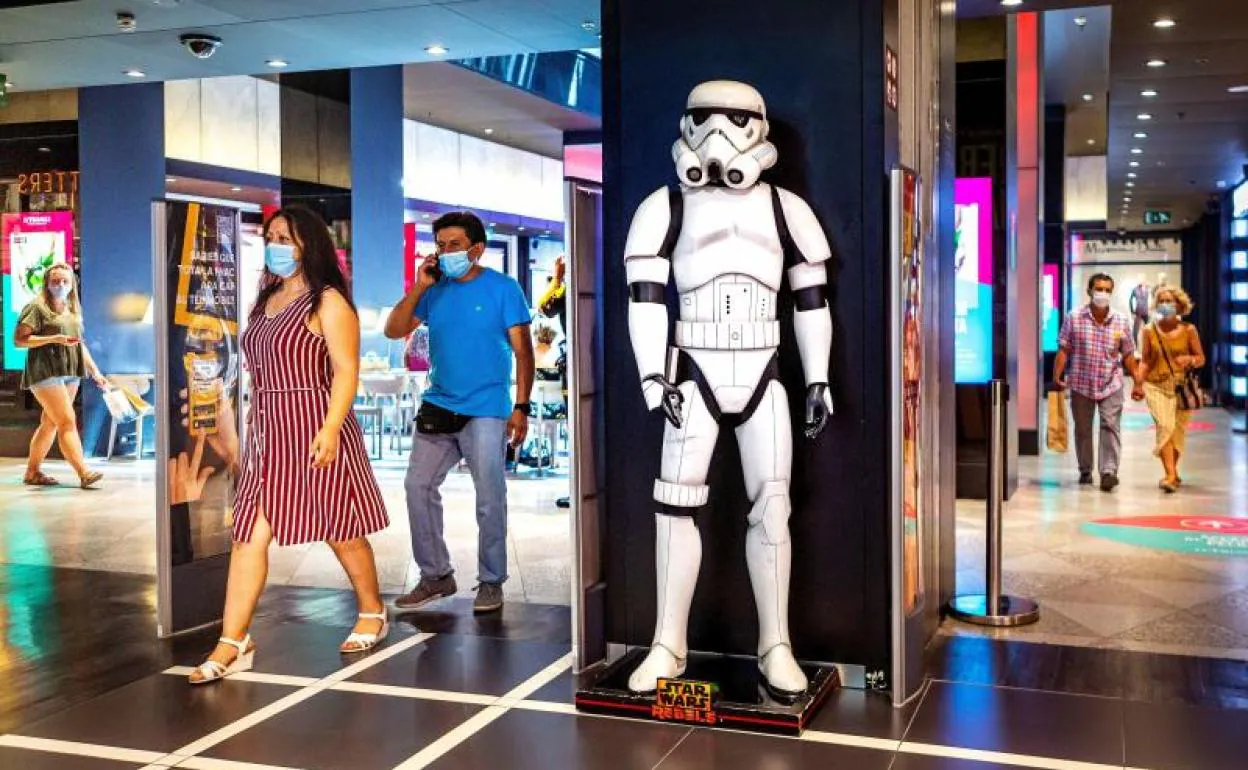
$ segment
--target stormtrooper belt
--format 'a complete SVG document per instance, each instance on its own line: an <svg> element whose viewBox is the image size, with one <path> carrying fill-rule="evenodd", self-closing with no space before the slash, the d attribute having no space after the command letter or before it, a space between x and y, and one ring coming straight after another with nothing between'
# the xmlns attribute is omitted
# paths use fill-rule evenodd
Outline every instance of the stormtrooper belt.
<svg viewBox="0 0 1248 770"><path fill-rule="evenodd" d="M750 322L688 322L680 321L675 324L675 343L679 347L708 350L752 350L778 347L780 340L780 321Z"/></svg>

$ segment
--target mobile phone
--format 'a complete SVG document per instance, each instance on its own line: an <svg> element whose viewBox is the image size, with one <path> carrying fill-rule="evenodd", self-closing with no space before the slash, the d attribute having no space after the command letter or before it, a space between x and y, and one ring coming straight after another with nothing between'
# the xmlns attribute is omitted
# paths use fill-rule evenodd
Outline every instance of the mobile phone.
<svg viewBox="0 0 1248 770"><path fill-rule="evenodd" d="M429 269L429 274L433 277L435 281L441 281L443 277L443 274L439 264L435 263Z"/></svg>

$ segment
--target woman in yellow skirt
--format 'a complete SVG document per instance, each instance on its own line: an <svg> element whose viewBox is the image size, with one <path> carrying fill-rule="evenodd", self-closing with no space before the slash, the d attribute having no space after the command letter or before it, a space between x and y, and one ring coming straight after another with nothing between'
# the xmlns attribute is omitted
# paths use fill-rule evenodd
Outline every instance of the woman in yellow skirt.
<svg viewBox="0 0 1248 770"><path fill-rule="evenodd" d="M1142 337L1142 361L1132 395L1135 400L1145 400L1156 425L1154 455L1160 458L1165 474L1158 486L1168 493L1176 493L1181 483L1178 466L1185 448L1186 430L1190 412L1180 409L1175 389L1187 372L1202 367L1206 361L1198 331L1195 326L1182 320L1194 308L1191 299L1181 288L1162 285L1156 288L1153 295L1154 322L1145 327Z"/></svg>

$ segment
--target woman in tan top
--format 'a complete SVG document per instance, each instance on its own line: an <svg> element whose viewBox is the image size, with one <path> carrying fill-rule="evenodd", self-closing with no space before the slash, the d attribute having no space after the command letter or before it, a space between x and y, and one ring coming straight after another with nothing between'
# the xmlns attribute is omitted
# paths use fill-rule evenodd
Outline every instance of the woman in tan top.
<svg viewBox="0 0 1248 770"><path fill-rule="evenodd" d="M1182 316L1189 314L1193 307L1190 297L1181 288L1162 285L1155 289L1153 299L1155 321L1147 326L1143 333L1142 361L1132 395L1135 400L1145 400L1156 425L1154 454L1161 459L1165 475L1158 485L1168 493L1176 492L1181 484L1178 466L1185 448L1186 430L1190 412L1180 409L1175 389L1187 372L1202 367L1206 360L1198 333L1194 325L1181 321Z"/></svg>

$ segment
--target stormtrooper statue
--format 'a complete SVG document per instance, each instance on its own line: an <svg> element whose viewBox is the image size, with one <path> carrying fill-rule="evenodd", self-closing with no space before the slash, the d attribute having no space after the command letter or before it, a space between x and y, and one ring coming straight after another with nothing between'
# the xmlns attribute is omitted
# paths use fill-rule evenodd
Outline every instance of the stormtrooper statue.
<svg viewBox="0 0 1248 770"><path fill-rule="evenodd" d="M778 298L786 274L795 305L794 325L806 382L805 435L813 439L824 429L833 409L827 381L833 327L826 292L829 245L810 207L798 196L760 181L761 173L774 165L779 154L769 141L764 99L753 87L740 82L714 81L698 85L689 96L673 155L681 184L678 189L662 189L649 196L634 214L626 244L626 273L630 291L629 328L647 407L662 410L666 418L660 477L655 483L657 598L656 628L649 654L630 676L629 689L641 693L654 691L657 679L679 677L686 667L688 618L703 548L693 515L708 502L707 474L721 425L736 429L749 501L746 558L759 618L758 665L767 689L783 697L797 696L808 686L791 648L788 625L791 548L789 531L792 443L788 400L778 377ZM672 276L680 299L671 350L665 288Z"/></svg>

